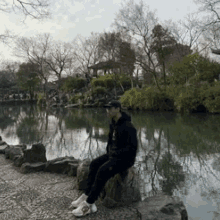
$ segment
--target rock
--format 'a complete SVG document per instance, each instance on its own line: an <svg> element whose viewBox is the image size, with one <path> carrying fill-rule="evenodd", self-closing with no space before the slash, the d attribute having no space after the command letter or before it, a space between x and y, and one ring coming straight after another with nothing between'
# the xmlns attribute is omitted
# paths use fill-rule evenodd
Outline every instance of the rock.
<svg viewBox="0 0 220 220"><path fill-rule="evenodd" d="M79 163L79 165L77 169L77 184L78 190L83 190L87 188L87 179L89 171L89 166L91 161L88 160L90 159L86 159Z"/></svg>
<svg viewBox="0 0 220 220"><path fill-rule="evenodd" d="M6 147L5 150L5 158L8 159L14 160L14 157L18 155L21 156L25 155L24 154L24 150L26 149L26 145L10 145Z"/></svg>
<svg viewBox="0 0 220 220"><path fill-rule="evenodd" d="M45 162L47 161L46 156L46 150L44 145L40 143L36 143L38 144L33 144L31 149L28 149L24 150L24 163L28 162L28 163Z"/></svg>
<svg viewBox="0 0 220 220"><path fill-rule="evenodd" d="M144 201L140 202L134 204L134 207L137 209L141 216L141 219L155 219L160 220L164 219L171 220L186 220L188 219L188 215L185 207L183 203L180 199L179 197L164 195L166 194L161 194L146 198Z"/></svg>
<svg viewBox="0 0 220 220"><path fill-rule="evenodd" d="M2 137L0 135L0 141L2 141Z"/></svg>
<svg viewBox="0 0 220 220"><path fill-rule="evenodd" d="M69 163L70 169L69 173L68 171L68 176L76 176L77 174L77 170L79 163L79 162L75 163Z"/></svg>
<svg viewBox="0 0 220 220"><path fill-rule="evenodd" d="M5 142L1 140L0 141L0 147L2 145L6 145L6 142Z"/></svg>
<svg viewBox="0 0 220 220"><path fill-rule="evenodd" d="M46 163L40 162L36 163L23 163L21 167L21 172L23 173L27 173L36 172L43 171L45 169Z"/></svg>
<svg viewBox="0 0 220 220"><path fill-rule="evenodd" d="M52 172L66 174L72 173L75 174L76 176L76 171L74 172L74 164L77 168L79 162L73 157L61 157L63 158L58 158L47 162L46 164L45 171L48 172Z"/></svg>
<svg viewBox="0 0 220 220"><path fill-rule="evenodd" d="M4 145L0 145L0 154L5 154L5 148L9 145L6 144Z"/></svg>
<svg viewBox="0 0 220 220"><path fill-rule="evenodd" d="M105 186L103 190L102 195L103 205L110 208L114 204L114 206L117 206L128 205L135 202L141 201L141 193L140 195L138 176L135 172L133 166L123 173L117 174L109 180L108 181ZM109 207L109 200L110 201L114 201L114 203L111 202Z"/></svg>
<svg viewBox="0 0 220 220"><path fill-rule="evenodd" d="M14 158L14 165L17 167L22 167L20 166L24 163L24 159L22 155L16 155Z"/></svg>

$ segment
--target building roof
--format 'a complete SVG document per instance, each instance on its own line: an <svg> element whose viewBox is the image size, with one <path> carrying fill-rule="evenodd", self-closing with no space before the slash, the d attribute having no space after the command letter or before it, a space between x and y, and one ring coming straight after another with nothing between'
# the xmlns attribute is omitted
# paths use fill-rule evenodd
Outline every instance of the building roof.
<svg viewBox="0 0 220 220"><path fill-rule="evenodd" d="M215 54L220 55L220 49L214 50L215 49L211 49L212 53Z"/></svg>

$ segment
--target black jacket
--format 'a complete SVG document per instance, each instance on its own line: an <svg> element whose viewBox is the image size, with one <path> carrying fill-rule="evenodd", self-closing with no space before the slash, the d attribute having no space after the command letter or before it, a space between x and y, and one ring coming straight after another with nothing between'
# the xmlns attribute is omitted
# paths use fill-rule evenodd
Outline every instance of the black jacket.
<svg viewBox="0 0 220 220"><path fill-rule="evenodd" d="M110 127L108 142L106 149L108 154L110 158L115 158L121 160L122 160L130 165L134 165L137 149L138 144L137 139L137 133L135 128L131 122L131 117L127 114L125 112L121 112L122 116L116 123L112 120Z"/></svg>

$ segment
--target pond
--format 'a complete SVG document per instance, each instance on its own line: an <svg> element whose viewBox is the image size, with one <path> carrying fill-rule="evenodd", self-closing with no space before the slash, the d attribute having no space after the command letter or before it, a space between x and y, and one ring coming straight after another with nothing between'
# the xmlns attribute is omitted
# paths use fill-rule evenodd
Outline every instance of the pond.
<svg viewBox="0 0 220 220"><path fill-rule="evenodd" d="M162 191L168 194L181 197L188 211L189 219L198 220L220 219L220 119L220 115L213 115L199 114L184 116L174 113L162 113L135 111L129 111L133 123L137 130L139 146L135 167L139 174L142 199ZM46 155L48 160L63 156L73 156L78 159L94 158L105 153L109 126L109 121L106 115L105 109L47 109L41 109L35 105L24 105L20 106L0 106L0 134L4 140L9 144L25 144L30 148L33 143L40 142L46 146Z"/></svg>

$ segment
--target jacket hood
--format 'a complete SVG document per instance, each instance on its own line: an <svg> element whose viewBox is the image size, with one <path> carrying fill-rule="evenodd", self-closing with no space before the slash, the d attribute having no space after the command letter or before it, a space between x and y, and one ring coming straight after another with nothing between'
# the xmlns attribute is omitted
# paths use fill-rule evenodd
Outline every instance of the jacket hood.
<svg viewBox="0 0 220 220"><path fill-rule="evenodd" d="M122 115L119 119L116 124L121 124L126 121L132 122L131 121L131 116L124 112L121 112L121 116ZM113 119L112 122L113 124Z"/></svg>

